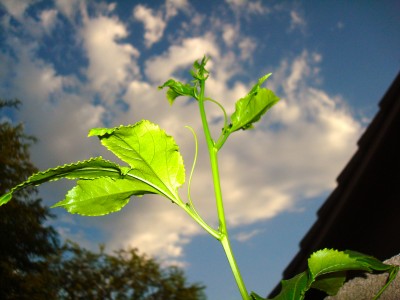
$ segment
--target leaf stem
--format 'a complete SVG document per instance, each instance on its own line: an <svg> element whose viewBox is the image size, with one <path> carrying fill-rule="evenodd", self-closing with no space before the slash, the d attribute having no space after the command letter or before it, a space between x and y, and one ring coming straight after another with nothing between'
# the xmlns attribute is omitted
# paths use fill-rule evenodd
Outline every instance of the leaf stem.
<svg viewBox="0 0 400 300"><path fill-rule="evenodd" d="M211 98L208 97L203 99L206 101L209 101L217 105L222 111L224 115L224 127L225 129L228 125L228 120L226 111L222 105L217 101Z"/></svg>
<svg viewBox="0 0 400 300"><path fill-rule="evenodd" d="M218 231L214 229L205 222L196 211L193 206L192 206L188 203L185 204L181 203L178 205L185 210L201 227L203 227L206 232L207 232L216 239L219 240L221 239L221 233Z"/></svg>
<svg viewBox="0 0 400 300"><path fill-rule="evenodd" d="M186 128L190 130L193 135L195 143L195 152L192 166L188 182L187 194L189 202L188 204L191 206L194 213L198 214L193 203L191 195L191 184L193 175L197 160L198 152L198 142L196 134L193 128L189 126L185 126Z"/></svg>
<svg viewBox="0 0 400 300"><path fill-rule="evenodd" d="M221 242L237 284L243 300L250 300L250 298L236 262L229 240L229 237L226 222L221 189L218 165L218 159L217 155L219 148L216 147L210 132L206 115L204 104L205 79L199 79L200 87L200 93L198 97L199 108L204 132L210 159L216 202L219 224L219 230L220 236L219 241Z"/></svg>
<svg viewBox="0 0 400 300"><path fill-rule="evenodd" d="M223 132L219 138L216 144L215 145L216 149L219 150L220 150L229 136L230 134L228 130L227 131L227 127L224 127L223 130Z"/></svg>
<svg viewBox="0 0 400 300"><path fill-rule="evenodd" d="M229 263L231 267L234 277L243 300L249 300L251 299L249 295L245 285L238 266L234 257L230 243L229 238L227 234L226 234L224 235L223 235L220 241L223 247Z"/></svg>
<svg viewBox="0 0 400 300"><path fill-rule="evenodd" d="M201 217L197 211L192 200L190 189L191 187L191 182L196 163L198 154L198 144L197 137L193 129L189 126L184 126L187 128L191 131L194 137L195 143L195 152L194 159L189 178L188 187L188 198L189 202L184 205L182 200L180 206L201 226L210 234L215 238L218 240L220 239L220 233L207 224Z"/></svg>

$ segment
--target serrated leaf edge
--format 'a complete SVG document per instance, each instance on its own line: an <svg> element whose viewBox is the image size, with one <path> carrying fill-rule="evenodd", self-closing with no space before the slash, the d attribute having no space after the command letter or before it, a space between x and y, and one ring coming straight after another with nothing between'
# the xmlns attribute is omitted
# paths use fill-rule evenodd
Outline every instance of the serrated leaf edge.
<svg viewBox="0 0 400 300"><path fill-rule="evenodd" d="M106 135L111 135L121 129L128 129L137 127L144 123L149 125L154 126L165 136L165 138L173 140L174 149L179 155L182 162L182 166L184 174L186 174L182 156L179 151L179 147L176 142L175 139L157 124L150 121L151 120L144 119L134 124L126 125L122 125L112 128L104 128L108 132L101 134L91 134L92 130L89 132L89 136L98 136L100 140ZM178 203L180 199L175 190L171 190L168 186L164 184L168 191L168 192L164 190L145 179L141 177L131 173L128 171L126 175L130 176L147 184L157 190L163 195L172 201ZM117 155L107 146L102 143L106 148L120 159L124 161L121 157ZM157 172L153 172L160 181L160 182L165 183L157 174ZM152 166L148 165L148 162L144 161L149 167L149 168L153 170ZM96 128L96 130L101 130L102 128ZM183 185L184 181L179 187ZM172 199L170 195L174 196Z"/></svg>
<svg viewBox="0 0 400 300"><path fill-rule="evenodd" d="M43 175L50 172L64 169L68 169L69 167L78 166L82 164L88 163L96 161L109 163L115 167L116 171L118 170L120 175L124 177L125 170L124 172L122 167L115 163L111 161L103 159L101 155L97 157L93 157L87 160L79 161L72 163L62 165L54 168L50 168L44 171L40 171L30 176L23 182L15 186L11 189L5 194L0 197L0 206L10 201L14 193L23 188L30 186L37 186L45 182L50 182L59 180L65 178L65 179L74 180L81 178L82 177L71 177L69 178L58 174L51 178L42 181L36 180L38 181L32 181L37 177ZM107 175L102 176L94 177L93 178L107 177Z"/></svg>

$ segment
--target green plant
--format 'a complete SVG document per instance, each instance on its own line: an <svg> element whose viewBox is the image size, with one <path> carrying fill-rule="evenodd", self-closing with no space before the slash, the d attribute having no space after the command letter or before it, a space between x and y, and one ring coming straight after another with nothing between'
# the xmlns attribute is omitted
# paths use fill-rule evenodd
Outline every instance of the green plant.
<svg viewBox="0 0 400 300"><path fill-rule="evenodd" d="M64 207L68 212L91 216L98 216L118 211L129 202L130 196L141 196L145 194L158 194L165 197L180 207L196 221L203 229L220 242L224 250L243 299L264 299L254 293L248 293L232 251L225 217L218 166L218 154L231 134L239 130L249 130L279 99L273 92L261 86L271 74L261 77L246 96L236 101L234 113L228 119L225 109L219 102L205 96L205 83L210 73L205 68L208 59L204 57L201 61L196 61L191 72L194 81L187 84L171 79L158 88L168 88L167 99L172 105L179 96L188 96L197 100L210 160L219 225L218 230L212 227L198 214L190 195L190 183L194 166L189 177L188 200L184 201L177 192L185 180L185 170L182 158L174 139L150 121L143 120L133 125L110 128L95 128L90 130L89 136L97 136L103 145L129 166L122 166L99 157L54 168L34 174L24 182L16 186L0 198L0 205L7 203L12 197L13 193L25 187L63 178L77 180L77 185L67 193L65 199L57 203L52 207ZM345 280L345 270L377 271L390 273L388 284L394 279L398 271L398 267L386 265L369 256L350 251L341 252L334 250L325 249L314 253L310 258L308 270L287 281L283 281L283 289L275 299L303 299L307 290L311 288L316 288L334 295ZM224 125L218 138L214 139L210 132L205 107L206 100L219 106L224 115ZM197 147L197 137L191 128L195 138ZM387 284L377 296L385 289Z"/></svg>

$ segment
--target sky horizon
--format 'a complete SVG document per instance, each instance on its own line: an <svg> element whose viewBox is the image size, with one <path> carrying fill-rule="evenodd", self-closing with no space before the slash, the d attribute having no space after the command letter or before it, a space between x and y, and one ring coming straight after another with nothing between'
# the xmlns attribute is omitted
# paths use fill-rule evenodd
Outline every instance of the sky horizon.
<svg viewBox="0 0 400 300"><path fill-rule="evenodd" d="M285 268L299 249L299 242L316 219L316 211L336 185L336 178L357 148L357 141L378 110L378 103L400 70L400 5L395 0L373 3L338 1L327 5L317 1L247 1L243 0L209 1L169 0L146 1L0 0L0 60L3 66L0 75L0 98L5 99L19 98L23 104L18 112L0 116L0 120L24 123L26 132L37 137L39 142L31 147L31 160L41 170L101 155L108 159L118 161L104 150L96 138L86 138L92 127L113 127L148 119L157 124L175 139L180 148L188 175L193 160L194 144L192 134L183 126L190 125L198 133L200 152L191 187L193 200L201 215L216 228L217 222L208 158L204 151L201 124L196 105L186 99L177 101L171 107L158 86L170 78L189 82L192 63L206 55L210 57L206 94L224 105L229 115L233 112L235 101L244 96L263 74L273 73L263 86L273 90L281 99L251 131L239 131L231 137L220 152L220 170L228 224L236 257L249 290L265 296L277 285ZM158 196L131 198L130 203L119 212L102 217L90 218L67 214L63 209L51 209L58 216L52 224L62 238L69 238L92 250L104 242L108 251L124 247L135 247L167 264L176 264L184 268L190 282L200 282L206 285L208 299L241 299L221 247L176 206ZM60 200L75 183L62 181L43 185L38 191L45 204L50 206ZM216 107L208 104L208 116L215 136L221 128L222 112ZM187 184L179 191L185 199Z"/></svg>

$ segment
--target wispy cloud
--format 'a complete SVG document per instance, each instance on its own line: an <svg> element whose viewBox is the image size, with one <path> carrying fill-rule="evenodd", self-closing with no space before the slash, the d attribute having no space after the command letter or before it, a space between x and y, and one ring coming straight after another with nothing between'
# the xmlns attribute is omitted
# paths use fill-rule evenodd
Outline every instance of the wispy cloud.
<svg viewBox="0 0 400 300"><path fill-rule="evenodd" d="M191 9L187 1L168 0L158 10L139 5L133 8L134 17L143 23L145 32L142 40L133 40L128 29L138 23L131 19L121 20L116 14L116 7L101 3L90 9L80 2L57 0L53 8L38 12L39 19L27 16L20 18L28 7L29 3L7 4L7 10L23 24L41 24L42 31L51 36L55 27L74 31L77 51L84 59L82 64L74 66L65 74L59 71L55 62L40 55L38 35L27 40L9 21L6 43L15 52L1 54L9 69L2 72L0 90L3 94L21 98L25 102L20 117L29 127L30 133L37 134L41 141L33 150L35 163L42 167L49 167L105 153L95 141L84 138L91 127L105 126L103 117L111 110L107 120L114 125L130 123L146 118L158 123L177 139L188 170L193 158L194 142L184 125L190 125L201 135L201 124L195 105L188 105L187 100L178 100L171 108L163 95L156 87L171 77L186 78L182 72L190 68L193 61L206 54L211 56L208 68L211 72L207 90L208 95L226 105L228 113L232 113L235 100L244 96L258 78L245 67L260 41L254 36L247 36L242 30L241 19L219 20L196 11L196 22L182 18L176 31L176 38L156 51L150 50L151 46L162 41L170 20L180 11ZM281 59L272 67L273 77L266 84L283 98L252 131L236 133L222 149L220 167L229 225L237 227L272 218L283 212L299 209L304 201L330 189L339 170L355 149L355 140L363 128L353 117L340 95L331 95L319 87L322 55L306 49ZM142 251L176 261L184 257L184 248L194 236L201 234L200 229L178 207L163 199L152 197L135 199L120 213L100 219L89 219L83 222L107 233L109 248L124 246L140 247ZM207 155L203 151L199 157L192 188L192 196L199 211L212 224L217 224ZM261 1L228 1L229 6L237 10L245 8L252 13L272 13ZM220 133L222 111L211 103L207 106L214 134ZM286 10L291 26L302 29L306 24L303 16L292 10ZM259 229L237 236L239 241L245 241L258 234ZM253 78L253 82L244 81L237 77L244 74ZM75 234L62 226L65 236ZM139 51L141 42L149 48ZM201 26L208 23L215 25L212 30L207 26ZM182 32L189 32L188 37L182 37ZM201 143L200 151L206 150Z"/></svg>
<svg viewBox="0 0 400 300"><path fill-rule="evenodd" d="M258 229L253 229L255 230L248 231L244 232L246 231L239 232L239 233L235 235L235 239L239 241L240 242L245 242L251 239L257 235L261 233L262 230Z"/></svg>
<svg viewBox="0 0 400 300"><path fill-rule="evenodd" d="M262 1L258 1L238 0L226 0L225 2L234 10L238 13L243 14L264 14L269 12L269 11L268 7L263 4Z"/></svg>
<svg viewBox="0 0 400 300"><path fill-rule="evenodd" d="M79 7L79 0L55 0L55 6L56 6L58 11L63 14L71 20L76 12L78 11Z"/></svg>
<svg viewBox="0 0 400 300"><path fill-rule="evenodd" d="M292 31L296 29L301 30L299 31L304 32L306 28L307 24L305 20L300 11L293 9L290 12L290 26L289 30Z"/></svg>
<svg viewBox="0 0 400 300"><path fill-rule="evenodd" d="M135 77L140 76L135 60L139 55L139 51L132 45L128 43L119 43L118 40L127 37L128 33L124 25L117 19L104 16L93 18L88 18L84 23L81 33L82 39L87 55L89 61L89 65L86 71L87 77L90 81L92 90L99 93L105 101L110 103L114 102L121 90Z"/></svg>
<svg viewBox="0 0 400 300"><path fill-rule="evenodd" d="M27 8L35 2L37 2L38 1L22 0L16 0L18 1L12 0L6 0L2 1L2 5L4 5L9 13L15 18L21 20L23 20L22 19Z"/></svg>
<svg viewBox="0 0 400 300"><path fill-rule="evenodd" d="M362 129L359 123L353 118L348 109L339 96L331 96L318 88L318 72L313 71L319 67L321 59L318 54L305 51L291 60L284 59L274 72L278 76L271 82L271 86L282 85L282 100L254 130L249 132L239 132L228 141L221 156L220 168L224 195L229 224L236 227L272 218L285 211L294 211L302 207L304 201L330 189L335 185L334 178L355 149L354 141ZM181 125L189 124L201 132L200 123L195 106L187 106L185 101L177 101L172 108L168 108L165 101L156 91L151 92L151 85L137 83L132 88L132 108L136 107L144 110L143 115L153 118L179 138L179 144L186 160L186 165L190 163L193 150L190 134L185 134ZM209 175L207 155L203 155L199 159L192 189L193 197L200 211L211 223L216 224L216 216L214 212L213 190ZM148 238L161 241L167 239L164 230L173 231L179 228L178 222L171 224L161 222L160 224L153 224L152 229L143 233L141 228L137 225L126 231L141 245L145 245ZM237 99L245 95L245 89L237 89L230 92L226 81L231 77L223 77L217 83L221 89L217 96L228 95L230 99ZM150 220L161 220L158 209L158 203L154 202L146 214ZM181 218L183 213L173 206L163 212L177 220ZM213 60L212 74L221 72L218 60ZM216 124L213 132L217 132L222 124ZM217 108L210 116L221 114ZM233 102L225 99L226 103L232 107ZM195 231L189 231L188 235L200 233ZM165 59L165 64L174 60ZM152 212L155 205L157 213ZM151 94L142 98L147 93ZM143 234L145 238L141 241Z"/></svg>
<svg viewBox="0 0 400 300"><path fill-rule="evenodd" d="M163 35L166 24L160 12L153 12L153 10L143 5L137 5L134 9L133 14L134 18L143 23L145 30L144 39L145 37L145 43L148 48L160 40Z"/></svg>
<svg viewBox="0 0 400 300"><path fill-rule="evenodd" d="M164 31L167 25L171 18L175 17L180 11L189 11L189 3L185 0L167 0L163 6L158 10L154 10L144 5L139 4L134 7L133 12L133 17L138 21L142 22L145 30L144 36L144 40L146 47L150 47L161 40L164 34Z"/></svg>
<svg viewBox="0 0 400 300"><path fill-rule="evenodd" d="M204 55L218 56L219 54L212 35L206 35L198 37L185 39L179 44L174 44L169 47L167 51L160 55L149 59L146 63L145 73L152 82L159 84L165 81L174 74L177 70L190 67L195 60L200 58Z"/></svg>

